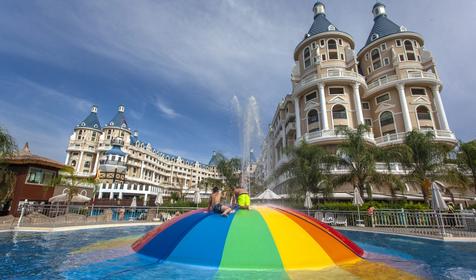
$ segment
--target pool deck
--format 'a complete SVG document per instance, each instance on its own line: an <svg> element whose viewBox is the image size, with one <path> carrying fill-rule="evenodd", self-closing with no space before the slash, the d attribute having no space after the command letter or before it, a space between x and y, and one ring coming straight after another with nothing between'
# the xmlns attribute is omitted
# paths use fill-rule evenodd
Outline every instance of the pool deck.
<svg viewBox="0 0 476 280"><path fill-rule="evenodd" d="M458 236L461 232L448 229L446 231L446 236L442 237L437 229L432 233L423 234L421 233L415 233L412 228L399 228L398 232L392 231L393 229L377 227L360 227L350 226L348 227L333 227L337 230L342 231L354 231L372 233L384 234L400 236L433 240L439 241L460 242L476 242L476 235L472 237L462 236Z"/></svg>

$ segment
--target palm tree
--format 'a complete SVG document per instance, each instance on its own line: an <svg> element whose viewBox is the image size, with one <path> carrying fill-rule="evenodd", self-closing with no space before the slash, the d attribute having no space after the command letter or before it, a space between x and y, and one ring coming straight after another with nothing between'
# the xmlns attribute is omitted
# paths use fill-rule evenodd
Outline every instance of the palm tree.
<svg viewBox="0 0 476 280"><path fill-rule="evenodd" d="M460 142L458 153L456 159L457 164L461 171L467 174L470 174L471 179L474 190L476 193L476 140L471 141L466 143Z"/></svg>
<svg viewBox="0 0 476 280"><path fill-rule="evenodd" d="M403 189L402 184L397 177L390 174L390 172L384 173L377 172L376 165L377 161L382 161L387 163L388 169L390 169L389 156L388 152L366 142L364 135L370 131L368 126L364 125L360 125L354 130L347 127L343 128L337 130L337 134L342 134L347 138L344 142L338 146L337 154L338 160L338 166L348 170L348 173L334 176L333 181L334 185L338 186L349 182L354 188L357 187L362 195L365 191L369 199L372 199L372 193L371 184L386 184L390 187L393 197L396 189Z"/></svg>
<svg viewBox="0 0 476 280"><path fill-rule="evenodd" d="M301 195L308 191L315 193L321 193L325 196L331 193L329 181L330 175L330 169L335 162L335 158L322 147L315 145L311 145L303 141L298 146L294 146L286 150L289 160L280 166L274 173L274 177L278 177L284 175L290 175L290 179L286 182L290 186L297 186L290 193Z"/></svg>
<svg viewBox="0 0 476 280"><path fill-rule="evenodd" d="M226 159L225 157L221 157L217 164L217 170L220 175L224 178L224 187L231 189L236 186L239 185L240 179L239 171L241 166L241 160L237 158Z"/></svg>
<svg viewBox="0 0 476 280"><path fill-rule="evenodd" d="M16 181L16 174L8 168L8 165L5 161L5 159L15 154L16 154L17 148L14 139L10 136L6 130L0 127L0 204L4 206L8 205L13 195L14 188ZM3 207L0 207L0 211Z"/></svg>
<svg viewBox="0 0 476 280"><path fill-rule="evenodd" d="M58 175L52 180L48 187L64 186L67 191L67 198L66 203L68 208L70 204L73 197L79 194L82 186L89 185L95 185L97 183L97 179L93 177L87 177L87 178L76 176L74 173L74 168L70 166L66 166L66 167L58 171Z"/></svg>
<svg viewBox="0 0 476 280"><path fill-rule="evenodd" d="M397 159L401 162L407 173L404 177L404 180L410 183L417 184L420 188L423 195L424 201L428 203L429 199L429 191L432 181L439 180L462 186L466 184L465 177L455 168L451 165L447 164L447 154L451 151L451 147L434 141L434 134L430 131L425 133L414 130L406 136L404 144L394 148L397 153Z"/></svg>
<svg viewBox="0 0 476 280"><path fill-rule="evenodd" d="M208 192L208 189L216 186L222 189L224 184L223 183L221 179L213 178L209 177L201 180L198 185L199 188L203 188L205 192Z"/></svg>

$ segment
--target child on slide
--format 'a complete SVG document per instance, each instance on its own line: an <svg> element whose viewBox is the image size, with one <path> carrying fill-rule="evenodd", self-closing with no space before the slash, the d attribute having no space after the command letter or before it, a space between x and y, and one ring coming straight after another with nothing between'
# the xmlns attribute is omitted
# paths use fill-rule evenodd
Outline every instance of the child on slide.
<svg viewBox="0 0 476 280"><path fill-rule="evenodd" d="M208 210L209 211L213 210L213 212L217 214L221 214L222 216L226 217L232 212L232 208L229 207L221 204L221 199L222 195L221 192L218 187L214 187L209 199Z"/></svg>

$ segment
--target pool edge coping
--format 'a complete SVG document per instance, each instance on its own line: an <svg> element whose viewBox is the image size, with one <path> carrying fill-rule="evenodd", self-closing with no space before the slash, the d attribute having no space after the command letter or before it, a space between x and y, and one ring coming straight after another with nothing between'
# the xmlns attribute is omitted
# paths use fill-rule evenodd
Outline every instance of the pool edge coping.
<svg viewBox="0 0 476 280"><path fill-rule="evenodd" d="M426 236L412 235L400 233L385 232L377 231L366 230L350 228L335 228L336 230L340 230L358 232L382 234L407 237L412 238L416 238L430 240L446 242L461 242L476 243L476 238L468 237L445 237L441 238L431 237Z"/></svg>
<svg viewBox="0 0 476 280"><path fill-rule="evenodd" d="M56 227L14 227L13 229L1 230L0 229L0 233L5 232L61 232L91 229L111 228L122 227L148 226L157 226L163 223L161 222L147 222L145 223L131 223L109 224L87 225L70 226Z"/></svg>

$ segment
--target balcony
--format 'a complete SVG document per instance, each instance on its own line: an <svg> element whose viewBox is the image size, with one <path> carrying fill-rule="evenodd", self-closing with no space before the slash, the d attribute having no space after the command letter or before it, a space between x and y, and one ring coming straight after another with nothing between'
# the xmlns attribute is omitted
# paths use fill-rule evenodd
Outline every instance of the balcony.
<svg viewBox="0 0 476 280"><path fill-rule="evenodd" d="M364 77L359 74L355 72L342 69L327 69L327 71L324 70L320 77L317 75L310 75L298 82L294 83L293 88L293 92L299 92L303 90L308 87L317 85L317 83L332 80L349 80L347 81L362 83L360 84L365 85L365 81Z"/></svg>
<svg viewBox="0 0 476 280"><path fill-rule="evenodd" d="M417 81L422 82L426 82L430 84L439 84L440 82L439 78L435 74L430 72L416 71L410 71L405 73L400 80L397 75L393 75L378 79L369 84L368 83L368 88L367 95L369 95L391 86L395 86L399 82L413 82Z"/></svg>
<svg viewBox="0 0 476 280"><path fill-rule="evenodd" d="M329 130L324 130L307 133L306 132L303 136L303 140L307 142L308 143L331 142L336 141L342 141L346 139L346 136L342 133L337 133L337 130L333 129ZM370 132L366 133L365 132L364 139L367 141L373 143L374 141L373 134Z"/></svg>
<svg viewBox="0 0 476 280"><path fill-rule="evenodd" d="M402 133L389 134L381 137L375 138L375 141L376 145L381 146L385 146L399 144L403 144L408 133L404 132ZM458 142L453 132L444 130L434 130L422 129L421 132L429 132L427 131L433 132L436 141L441 142L454 143Z"/></svg>

